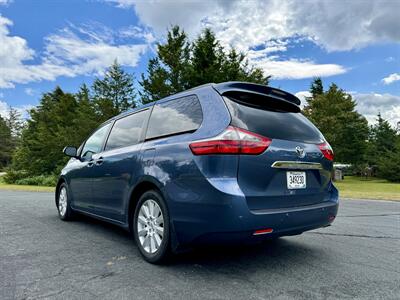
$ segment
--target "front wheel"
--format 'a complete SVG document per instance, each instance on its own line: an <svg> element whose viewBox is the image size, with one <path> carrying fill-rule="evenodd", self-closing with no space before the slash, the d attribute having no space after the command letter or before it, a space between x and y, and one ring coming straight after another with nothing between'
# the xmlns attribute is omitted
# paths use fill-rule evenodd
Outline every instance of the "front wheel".
<svg viewBox="0 0 400 300"><path fill-rule="evenodd" d="M59 188L57 195L57 207L59 216L61 220L66 221L71 219L73 214L72 210L70 207L70 201L67 184L63 183L62 183Z"/></svg>
<svg viewBox="0 0 400 300"><path fill-rule="evenodd" d="M140 198L136 207L132 225L134 237L139 250L146 261L153 263L159 263L165 260L169 253L170 243L169 216L167 208L163 198L157 191L152 190L144 193Z"/></svg>

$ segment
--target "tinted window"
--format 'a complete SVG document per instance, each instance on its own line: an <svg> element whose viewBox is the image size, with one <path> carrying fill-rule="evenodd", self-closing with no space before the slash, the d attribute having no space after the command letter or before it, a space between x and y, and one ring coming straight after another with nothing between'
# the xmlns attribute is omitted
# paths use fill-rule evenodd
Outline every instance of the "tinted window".
<svg viewBox="0 0 400 300"><path fill-rule="evenodd" d="M137 144L140 140L144 123L146 121L147 115L149 110L145 110L122 118L116 121L112 129L107 142L106 150Z"/></svg>
<svg viewBox="0 0 400 300"><path fill-rule="evenodd" d="M232 125L260 134L267 137L272 138L313 143L318 143L322 141L323 137L319 130L305 117L299 112L289 112L281 110L272 110L265 106L258 106L257 108L252 105L250 106L243 103L239 103L233 99L225 97L225 99L232 117ZM264 101L268 101L266 98Z"/></svg>
<svg viewBox="0 0 400 300"><path fill-rule="evenodd" d="M151 115L146 137L148 139L164 136L180 133L188 132L192 132L199 128L202 121L202 113L201 106L196 96L190 96L155 105Z"/></svg>
<svg viewBox="0 0 400 300"><path fill-rule="evenodd" d="M85 144L82 151L82 157L86 157L93 154L100 152L101 152L104 140L105 140L106 136L111 125L111 123L108 123L110 124L105 125L99 129L89 137L85 143Z"/></svg>

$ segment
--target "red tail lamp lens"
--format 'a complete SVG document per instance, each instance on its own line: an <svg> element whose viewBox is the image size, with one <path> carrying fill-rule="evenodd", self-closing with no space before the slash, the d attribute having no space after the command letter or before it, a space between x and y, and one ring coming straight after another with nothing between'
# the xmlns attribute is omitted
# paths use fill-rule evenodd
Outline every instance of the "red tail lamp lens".
<svg viewBox="0 0 400 300"><path fill-rule="evenodd" d="M322 153L327 160L333 161L334 159L334 153L329 143L325 142L323 143L318 145L319 148Z"/></svg>
<svg viewBox="0 0 400 300"><path fill-rule="evenodd" d="M237 127L230 126L216 137L206 140L199 141L191 143L190 146L191 151L196 155L225 154L244 154L255 155L263 153L268 147L271 144L272 140L268 138Z"/></svg>

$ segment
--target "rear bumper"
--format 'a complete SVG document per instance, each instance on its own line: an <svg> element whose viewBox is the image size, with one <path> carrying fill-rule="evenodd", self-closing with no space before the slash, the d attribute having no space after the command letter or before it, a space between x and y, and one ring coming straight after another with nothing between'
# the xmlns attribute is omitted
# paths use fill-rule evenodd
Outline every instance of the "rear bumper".
<svg viewBox="0 0 400 300"><path fill-rule="evenodd" d="M222 205L202 205L189 210L193 213L186 214L185 218L178 218L173 221L173 226L176 236L179 245L198 244L223 244L231 242L251 242L280 236L300 234L305 231L327 226L331 224L336 216L338 211L338 191L332 186L332 190L328 192L329 196L329 200L317 204L295 207L252 211L249 210L244 197L231 195L229 201L225 198ZM255 230L272 229L271 233L259 235L254 235Z"/></svg>

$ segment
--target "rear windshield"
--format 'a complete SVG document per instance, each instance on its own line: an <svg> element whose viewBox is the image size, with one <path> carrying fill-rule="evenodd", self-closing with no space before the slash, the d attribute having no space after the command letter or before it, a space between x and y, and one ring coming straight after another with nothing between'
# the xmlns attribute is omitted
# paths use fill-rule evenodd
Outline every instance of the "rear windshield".
<svg viewBox="0 0 400 300"><path fill-rule="evenodd" d="M304 142L309 143L321 143L324 139L319 130L304 116L299 112L289 112L282 110L277 110L276 107L272 108L265 105L258 105L255 107L250 103L239 102L233 98L223 97L231 114L232 120L231 124L234 126L245 129L272 139L279 139ZM269 100L264 98L264 102Z"/></svg>

